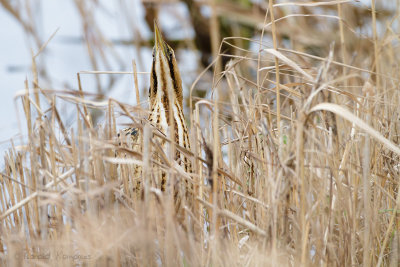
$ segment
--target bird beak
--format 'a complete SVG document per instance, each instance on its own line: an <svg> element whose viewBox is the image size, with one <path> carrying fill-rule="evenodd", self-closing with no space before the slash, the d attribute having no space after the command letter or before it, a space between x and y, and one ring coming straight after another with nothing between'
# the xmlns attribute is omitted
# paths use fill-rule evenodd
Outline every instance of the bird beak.
<svg viewBox="0 0 400 267"><path fill-rule="evenodd" d="M155 20L154 23L154 32L155 48L156 52L161 50L165 57L166 56L168 55L167 50L167 46L165 42L162 37L161 32L158 26Z"/></svg>

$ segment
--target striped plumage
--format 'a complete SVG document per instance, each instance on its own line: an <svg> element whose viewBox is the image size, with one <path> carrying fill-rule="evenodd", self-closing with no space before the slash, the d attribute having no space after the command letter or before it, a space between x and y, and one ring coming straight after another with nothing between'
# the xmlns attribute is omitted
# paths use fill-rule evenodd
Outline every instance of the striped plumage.
<svg viewBox="0 0 400 267"><path fill-rule="evenodd" d="M154 27L155 39L155 44L153 50L153 60L150 79L150 87L149 91L150 105L151 112L149 117L149 121L168 137L170 129L175 131L171 136L176 144L186 148L190 148L187 128L183 112L183 104L182 83L180 74L173 49L163 40L159 29L156 22ZM191 168L187 159L176 149L176 160L180 159L187 172ZM165 192L166 182L166 175L162 173L161 190ZM170 107L170 102L168 96L172 91L172 110ZM170 114L171 110L173 114L173 122L170 121Z"/></svg>
<svg viewBox="0 0 400 267"><path fill-rule="evenodd" d="M188 149L190 148L188 132L183 112L183 105L182 82L174 52L173 50L163 39L156 22L154 29L155 37L155 44L153 50L153 59L150 77L149 100L150 114L148 118L149 122L167 137L171 137L174 142L180 146ZM138 151L138 144L140 141L140 132L136 129L128 128L123 130L122 136L129 139L130 147L134 150ZM156 185L161 191L165 191L167 187L167 176L165 172L161 171L157 172L152 172L153 177L155 176ZM189 161L177 148L175 151L175 158L187 172L191 172L191 166ZM135 188L137 193L141 192L141 169L138 165L134 170L133 176L136 178ZM167 154L167 143L164 139L159 138L155 139L160 143L165 154ZM182 184L178 179L179 185L174 184L175 194L175 198L177 195L177 189L182 188ZM155 160L160 160L160 156L155 153L151 158ZM168 96L172 91L172 108L170 108L170 102ZM188 191L187 181L183 183ZM170 111L172 114L172 122L170 119ZM173 134L168 133L173 129Z"/></svg>
<svg viewBox="0 0 400 267"><path fill-rule="evenodd" d="M187 127L185 121L183 111L183 104L182 83L174 52L172 48L163 40L160 31L155 23L155 45L153 49L153 60L150 79L149 95L151 112L148 120L166 135L168 133L171 124L169 120L170 116L168 93L169 88L172 88L173 100L173 106L172 110L173 114L173 119L175 134L175 142L180 145L187 148L189 147L189 143Z"/></svg>

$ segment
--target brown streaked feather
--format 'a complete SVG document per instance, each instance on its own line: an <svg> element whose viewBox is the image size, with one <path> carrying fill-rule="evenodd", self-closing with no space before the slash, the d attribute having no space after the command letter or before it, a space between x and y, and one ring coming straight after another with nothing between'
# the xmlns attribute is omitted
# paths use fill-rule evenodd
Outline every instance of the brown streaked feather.
<svg viewBox="0 0 400 267"><path fill-rule="evenodd" d="M170 46L163 40L156 24L155 27L155 45L153 51L153 58L150 77L149 100L149 107L151 112L148 118L149 122L166 136L170 135L178 145L186 148L190 148L188 132L183 112L183 101L182 82L174 52ZM187 172L191 172L191 167L190 160L177 149L175 153L175 158ZM165 191L168 183L165 171L160 171L155 177L156 186L162 190L160 191ZM184 184L178 184L174 186L175 189L180 188L186 188L187 193L192 186L188 186L188 182L186 179ZM138 179L135 190L141 193L141 179ZM166 147L166 142L160 138L159 142L164 150ZM138 165L134 174L141 173L141 169ZM154 161L160 158L157 153L153 155ZM172 88L172 102L169 98L169 93ZM179 190L175 190L174 195L180 195ZM179 204L181 200L176 199ZM168 133L173 129L174 132Z"/></svg>

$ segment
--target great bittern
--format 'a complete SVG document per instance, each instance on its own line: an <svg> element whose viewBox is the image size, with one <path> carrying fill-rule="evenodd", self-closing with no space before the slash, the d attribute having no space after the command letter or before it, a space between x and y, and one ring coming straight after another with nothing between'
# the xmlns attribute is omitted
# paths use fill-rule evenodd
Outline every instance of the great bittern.
<svg viewBox="0 0 400 267"><path fill-rule="evenodd" d="M189 141L188 132L183 112L183 104L182 81L173 49L163 40L161 33L156 22L154 24L154 36L155 44L153 50L153 59L150 80L149 96L151 113L150 112L149 121L167 136L172 129L174 132L169 135L175 143L185 148L190 148ZM181 159L186 171L190 170L190 164L186 158L182 156L180 152L176 151L175 159ZM166 176L163 172L161 183L161 190L165 192L166 180ZM171 116L170 112L172 112L172 121L170 120Z"/></svg>
<svg viewBox="0 0 400 267"><path fill-rule="evenodd" d="M171 137L174 142L180 146L186 148L190 149L188 132L183 112L183 104L182 81L173 49L163 40L160 30L155 21L154 26L154 36L155 44L153 50L153 59L150 77L149 100L149 106L151 111L148 118L149 122L166 136ZM180 151L176 150L175 159L179 161L186 171L190 172L191 166L189 161ZM141 139L137 137L141 134L134 128L128 128L124 130L124 135L129 136L133 144L137 143ZM161 171L159 177L155 178L161 191L165 191L167 183L166 179L167 175L164 171ZM134 177L138 178L135 186L137 192L141 190L140 177ZM158 139L165 152L166 144L165 140ZM135 170L135 176L140 176L141 170L138 166ZM156 154L152 158L156 160L160 157ZM188 190L186 180L186 191ZM171 111L173 119L171 121ZM178 187L174 186L175 190ZM177 191L174 195L177 196Z"/></svg>

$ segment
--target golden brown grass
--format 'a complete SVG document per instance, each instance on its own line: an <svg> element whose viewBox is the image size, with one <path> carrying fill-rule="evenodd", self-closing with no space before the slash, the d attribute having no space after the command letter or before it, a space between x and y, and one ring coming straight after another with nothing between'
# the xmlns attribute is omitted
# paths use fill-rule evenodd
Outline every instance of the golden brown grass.
<svg viewBox="0 0 400 267"><path fill-rule="evenodd" d="M262 24L262 36L272 36L272 44L251 40L260 53L236 46L239 37L225 38L218 47L218 20L212 20L212 39L214 50L219 47L218 55L232 58L223 71L215 73L209 98L201 99L193 96L198 84L210 82L203 71L190 88L188 120L191 138L191 152L175 146L192 159L193 173L186 173L166 152L161 164L154 164L150 153L158 148L152 137L154 130L145 120L147 111L142 107L103 98L101 87L97 96L82 91L80 76L100 74L95 72L79 73L77 90L54 90L41 87L33 58L34 86L15 96L24 112L24 123L28 134L27 143L11 147L4 155L4 169L0 175L0 209L1 213L0 266L299 266L398 265L399 257L399 158L399 46L397 18L398 11L385 16L383 6L378 14L374 3L371 9L333 0L329 6L315 3L307 7L291 3L302 13L297 17L290 16L291 9L275 5L275 23L271 23L270 13ZM151 187L150 179L158 168L164 169L171 179L192 180L195 185L195 195L188 205L195 207L187 212L192 214L182 226L173 214L173 196ZM141 153L119 147L116 137L122 115L144 131ZM138 200L126 191L133 179L143 179L145 185L144 200ZM369 17L361 26L371 28L371 35L356 33L359 28L351 15L366 10ZM77 118L68 128L60 111L60 107L67 107ZM132 164L143 165L143 177L132 177ZM134 89L139 100L138 79L148 79L134 71ZM234 47L235 53L226 55L223 49L228 46ZM218 12L218 0L212 3L214 17ZM116 80L119 74L104 72ZM377 20L386 22L377 30ZM117 150L127 156L115 157ZM94 125L94 115L100 124ZM190 224L196 225L191 232Z"/></svg>

